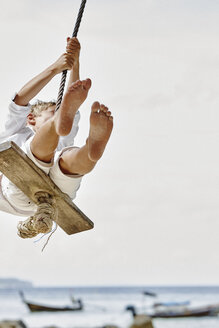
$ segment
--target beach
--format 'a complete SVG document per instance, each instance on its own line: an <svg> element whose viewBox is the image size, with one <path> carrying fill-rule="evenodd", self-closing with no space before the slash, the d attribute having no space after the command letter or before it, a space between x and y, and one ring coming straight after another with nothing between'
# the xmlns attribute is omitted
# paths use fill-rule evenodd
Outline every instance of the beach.
<svg viewBox="0 0 219 328"><path fill-rule="evenodd" d="M35 287L23 289L26 300L35 303L61 307L72 306L71 297L79 298L83 301L84 307L83 311L51 312L47 312L31 313L21 299L18 289L0 289L0 320L22 320L28 328L34 328L51 327L51 326L67 328L103 327L107 325L112 325L123 328L129 327L133 321L131 313L125 310L128 305L134 305L139 313L145 313L152 303L156 301L175 301L179 302L190 301L192 306L198 306L217 303L219 302L219 287L155 287L151 286L127 287ZM219 324L219 317L202 317L200 318L172 319L153 319L154 328L216 328ZM157 295L156 299L143 296L145 290L154 291Z"/></svg>

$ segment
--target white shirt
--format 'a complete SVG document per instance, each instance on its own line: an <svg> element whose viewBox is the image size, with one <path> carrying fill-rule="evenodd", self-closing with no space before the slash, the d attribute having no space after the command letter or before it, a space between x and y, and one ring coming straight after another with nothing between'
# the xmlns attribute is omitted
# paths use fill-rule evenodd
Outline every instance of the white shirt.
<svg viewBox="0 0 219 328"><path fill-rule="evenodd" d="M27 117L30 112L31 105L23 106L16 105L13 100L9 105L7 117L5 124L4 131L0 133L0 144L7 141L14 141L21 148L25 142L32 136L34 135L34 131L30 127L26 125L27 121ZM80 119L80 112L78 111L75 116L75 117L71 131L67 136L60 137L57 149L59 151L66 147L74 145L74 139L78 131L78 123ZM2 174L0 172L0 211L2 211L19 216L28 216L30 213L14 208L6 199L3 194L1 183L2 178Z"/></svg>

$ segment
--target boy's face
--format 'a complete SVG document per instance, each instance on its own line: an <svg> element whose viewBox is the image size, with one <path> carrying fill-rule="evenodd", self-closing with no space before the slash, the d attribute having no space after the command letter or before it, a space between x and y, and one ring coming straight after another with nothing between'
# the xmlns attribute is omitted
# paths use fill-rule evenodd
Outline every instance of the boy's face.
<svg viewBox="0 0 219 328"><path fill-rule="evenodd" d="M40 115L36 116L33 116L33 118L28 120L29 124L33 126L35 131L39 129L44 123L54 116L55 112L55 105L53 106L51 106L41 112Z"/></svg>

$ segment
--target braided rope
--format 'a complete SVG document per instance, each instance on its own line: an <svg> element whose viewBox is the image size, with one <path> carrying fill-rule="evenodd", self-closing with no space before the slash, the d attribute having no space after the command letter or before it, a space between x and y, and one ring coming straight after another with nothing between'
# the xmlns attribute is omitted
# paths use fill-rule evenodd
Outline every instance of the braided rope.
<svg viewBox="0 0 219 328"><path fill-rule="evenodd" d="M62 99L64 91L67 74L67 70L64 70L62 73L62 75L59 89L56 106L55 110L56 112L59 108L61 104ZM84 10L86 3L87 0L82 0L80 8L78 14L76 22L72 36L72 37L76 37L79 29L80 25Z"/></svg>
<svg viewBox="0 0 219 328"><path fill-rule="evenodd" d="M56 217L57 213L55 204L54 204L52 199L48 194L43 192L40 192L36 194L39 202L37 210L35 214L24 221L20 221L17 226L18 230L18 235L22 238L30 238L34 237L40 233L45 233L43 234L50 232L52 229L53 223L53 219Z"/></svg>

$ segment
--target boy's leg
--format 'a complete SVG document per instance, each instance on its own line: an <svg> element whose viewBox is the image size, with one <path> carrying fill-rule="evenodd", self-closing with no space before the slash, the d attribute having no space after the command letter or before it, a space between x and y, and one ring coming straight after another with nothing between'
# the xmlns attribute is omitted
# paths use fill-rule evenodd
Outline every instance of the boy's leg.
<svg viewBox="0 0 219 328"><path fill-rule="evenodd" d="M67 151L63 153L59 162L60 167L63 173L68 174L74 174L83 175L89 172L93 169L97 162L101 157L103 153L112 131L113 125L113 119L110 112L106 106L101 105L96 101L92 106L90 118L90 130L88 138L85 145L81 148L74 148Z"/></svg>
<svg viewBox="0 0 219 328"><path fill-rule="evenodd" d="M38 129L31 142L30 147L32 154L39 160L44 162L49 163L53 160L55 150L57 147L59 139L59 137L56 131L54 119L52 118L45 122L42 127Z"/></svg>
<svg viewBox="0 0 219 328"><path fill-rule="evenodd" d="M77 111L80 106L84 101L91 86L91 80L88 79L83 81L77 81L70 86L64 96L61 105L59 109L52 118L47 121L37 130L35 135L31 143L31 150L34 156L38 159L44 162L49 163L51 162L54 156L54 153L57 147L59 139L59 136L63 136L69 134L71 130L75 115Z"/></svg>
<svg viewBox="0 0 219 328"><path fill-rule="evenodd" d="M58 109L59 114L57 117L55 124L56 124L56 130L58 135L61 136L65 136L69 134L71 130L74 118L77 111L80 106L85 100L87 97L88 92L91 86L91 79L87 79L82 81L79 80L71 84L66 93L64 97L59 110Z"/></svg>

